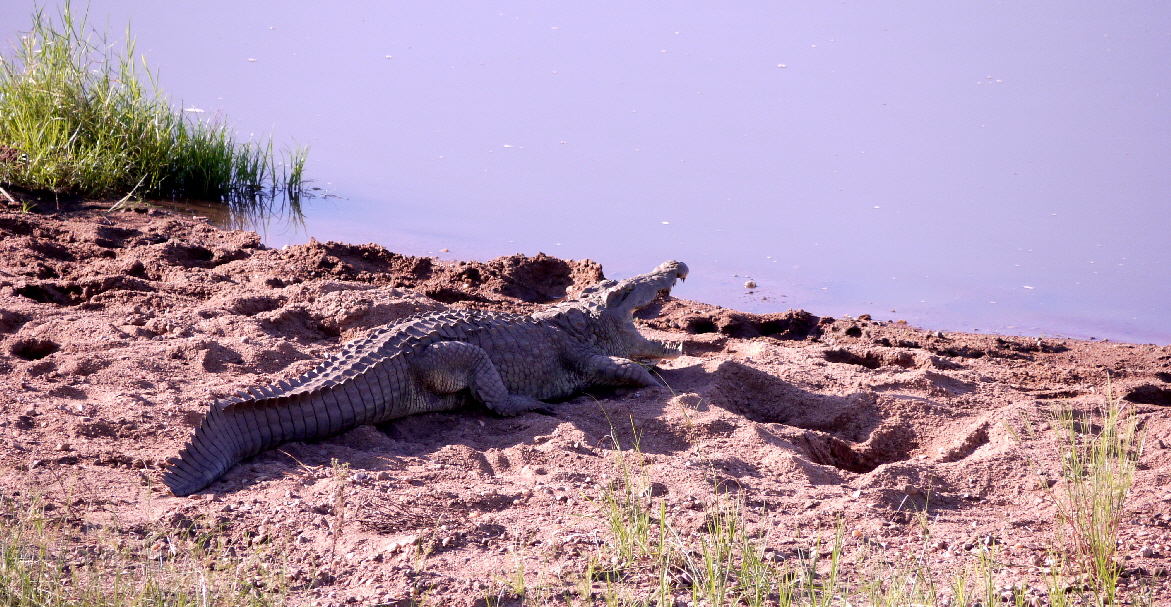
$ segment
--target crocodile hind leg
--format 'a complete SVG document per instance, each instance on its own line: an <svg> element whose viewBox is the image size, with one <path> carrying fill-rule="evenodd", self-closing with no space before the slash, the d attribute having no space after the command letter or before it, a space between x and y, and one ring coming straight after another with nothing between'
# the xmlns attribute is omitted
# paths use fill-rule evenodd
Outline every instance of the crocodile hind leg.
<svg viewBox="0 0 1171 607"><path fill-rule="evenodd" d="M451 394L468 387L475 399L483 403L491 410L500 415L512 416L546 407L546 403L528 396L509 393L497 370L484 350L473 344L454 341L444 341L431 344L412 363L412 368L423 384L437 394Z"/></svg>

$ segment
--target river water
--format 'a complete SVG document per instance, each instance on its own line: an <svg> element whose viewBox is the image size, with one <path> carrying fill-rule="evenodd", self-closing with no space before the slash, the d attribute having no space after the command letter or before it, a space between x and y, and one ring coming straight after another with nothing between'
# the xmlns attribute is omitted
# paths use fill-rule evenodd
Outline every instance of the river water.
<svg viewBox="0 0 1171 607"><path fill-rule="evenodd" d="M802 307L820 315L868 314L940 329L1171 343L1171 6L1165 3L1039 2L740 2L383 2L90 0L90 21L119 34L128 21L149 64L175 102L209 116L222 110L242 134L261 133L312 146L307 171L327 197L309 202L304 229L267 226L270 246L318 239L378 243L399 253L481 260L516 252L598 260L612 278L643 272L668 259L684 260L693 273L677 295L759 313ZM33 3L13 0L0 5L0 29L10 36L28 27Z"/></svg>

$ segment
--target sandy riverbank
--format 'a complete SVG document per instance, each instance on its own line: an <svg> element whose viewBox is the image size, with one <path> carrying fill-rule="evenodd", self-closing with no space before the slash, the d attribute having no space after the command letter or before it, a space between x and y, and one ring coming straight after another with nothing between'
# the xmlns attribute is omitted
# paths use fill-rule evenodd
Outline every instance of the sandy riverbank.
<svg viewBox="0 0 1171 607"><path fill-rule="evenodd" d="M317 243L267 250L255 233L217 230L202 220L161 211L105 213L99 204L51 215L0 214L0 494L40 487L49 503L81 499L69 512L80 524L214 529L242 552L280 545L290 564L293 603L397 600L423 588L441 604L475 604L523 564L531 586L572 587L591 555L605 555L606 529L596 518L600 482L614 476L613 438L628 449L637 433L653 492L680 531L699 531L714 488L740 492L747 526L765 531L778 559L796 558L802 538L844 520L847 551L875 542L910 555L923 543L907 512L922 508L929 493L934 542L926 554L930 566L942 573L969 557L963 548L991 535L1000 541L1004 580L1044 587L1039 569L1054 534L1054 506L1026 462L1056 471L1054 440L1044 429L1055 402L1087 412L1100 403L1108 380L1142 421L1147 438L1122 530L1127 571L1171 601L1165 578L1171 526L1171 347L935 332L898 323L816 317L816 311L757 316L681 299L661 300L639 314L647 335L684 342L684 357L661 366L670 389L599 392L558 404L556 416L493 417L481 408L418 416L313 444L290 444L247 461L195 499L171 497L158 481L158 465L177 452L213 398L306 371L348 339L416 312L451 306L529 312L601 279L604 270L594 262L518 256L468 263L398 255L378 245ZM328 464L335 458L352 466L341 517L334 509L338 488ZM433 548L423 561L395 547L410 535ZM658 581L632 574L625 584L650 588Z"/></svg>

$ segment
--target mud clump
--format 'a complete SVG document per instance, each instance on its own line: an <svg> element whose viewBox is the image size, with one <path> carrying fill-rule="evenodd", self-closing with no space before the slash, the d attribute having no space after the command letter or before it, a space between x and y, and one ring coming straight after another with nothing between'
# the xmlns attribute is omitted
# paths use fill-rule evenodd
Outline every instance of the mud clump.
<svg viewBox="0 0 1171 607"><path fill-rule="evenodd" d="M800 556L789 535L767 530L847 527L846 553L882 544L917 555L923 544L912 512L928 511L932 537L960 547L1008 528L1014 540L998 556L1029 584L1044 588L1044 574L1030 563L1047 556L1057 515L1034 470L1057 477L1062 465L1047 434L1053 407L1068 407L1080 417L1095 415L1108 380L1142 421L1147 441L1128 501L1123 537L1130 575L1162 566L1159 555L1143 556L1142 545L1168 546L1165 479L1171 472L1171 348L1047 338L946 333L863 316L834 318L800 310L754 315L675 297L660 297L635 317L647 337L682 342L684 355L654 368L668 388L598 390L551 406L555 415L492 416L479 406L414 416L315 442L286 444L240 463L195 499L177 499L160 488L160 465L178 452L215 399L307 372L347 341L417 313L458 307L531 314L603 280L601 265L540 255L456 262L392 252L379 245L317 242L270 250L255 233L219 230L200 220L156 210L115 214L95 204L44 216L0 212L0 493L30 492L60 513L79 503L103 516L78 522L130 541L198 531L242 554L286 537L291 603L408 604L422 588L436 604L475 605L489 593L480 581L508 579L517 569L517 546L541 555L530 571L559 594L606 549L610 533L599 510L605 488L621 488L617 461L632 463L647 482L635 492L682 533L707 534L705 506L736 495L746 528L756 530L773 555ZM658 579L621 578L649 597ZM931 557L924 561L949 580L951 560ZM1171 601L1166 588L1153 585L1157 605Z"/></svg>
<svg viewBox="0 0 1171 607"><path fill-rule="evenodd" d="M783 340L801 340L819 334L819 318L803 310L791 310L787 312L760 315L735 311L715 306L671 298L660 297L634 315L648 327L663 330L681 330L691 334L714 334L741 339L748 339L765 336Z"/></svg>

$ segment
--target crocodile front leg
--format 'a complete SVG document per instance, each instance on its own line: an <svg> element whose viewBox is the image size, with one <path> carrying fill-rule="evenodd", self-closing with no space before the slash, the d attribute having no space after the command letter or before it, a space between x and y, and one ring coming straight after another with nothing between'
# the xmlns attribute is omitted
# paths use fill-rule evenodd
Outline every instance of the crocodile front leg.
<svg viewBox="0 0 1171 607"><path fill-rule="evenodd" d="M452 394L466 388L470 389L472 396L498 415L513 416L530 411L545 408L546 404L532 397L509 393L496 368L485 351L476 345L458 341L445 341L431 344L412 362L412 368L424 387L438 394Z"/></svg>
<svg viewBox="0 0 1171 607"><path fill-rule="evenodd" d="M662 383L645 368L637 363L623 358L600 355L594 355L587 358L583 367L592 384L643 387L663 387Z"/></svg>

